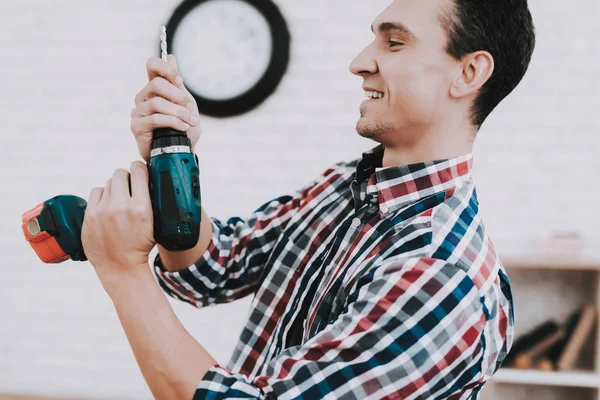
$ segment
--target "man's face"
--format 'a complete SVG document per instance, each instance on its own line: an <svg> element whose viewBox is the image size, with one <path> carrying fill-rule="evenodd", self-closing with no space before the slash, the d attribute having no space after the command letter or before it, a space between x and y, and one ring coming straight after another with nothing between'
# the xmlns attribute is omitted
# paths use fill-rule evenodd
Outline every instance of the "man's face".
<svg viewBox="0 0 600 400"><path fill-rule="evenodd" d="M351 72L364 78L363 89L377 91L376 98L365 100L360 107L361 117L357 125L357 130L360 135L388 145L409 145L419 139L419 134L443 119L451 100L448 92L457 72L456 61L446 54L445 49L447 40L438 18L452 3L448 0L394 0L376 19L372 26L375 36L374 41L363 50L350 65Z"/></svg>

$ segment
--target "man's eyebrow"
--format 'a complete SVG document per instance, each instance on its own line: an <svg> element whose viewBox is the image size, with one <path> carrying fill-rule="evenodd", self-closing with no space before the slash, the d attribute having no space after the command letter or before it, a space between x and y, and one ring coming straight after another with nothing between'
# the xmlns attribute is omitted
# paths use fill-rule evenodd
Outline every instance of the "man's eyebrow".
<svg viewBox="0 0 600 400"><path fill-rule="evenodd" d="M385 33L391 31L395 31L404 35L411 39L416 39L416 37L406 26L401 23L397 22L384 22L379 25L378 30L381 33ZM375 32L373 24L370 29Z"/></svg>

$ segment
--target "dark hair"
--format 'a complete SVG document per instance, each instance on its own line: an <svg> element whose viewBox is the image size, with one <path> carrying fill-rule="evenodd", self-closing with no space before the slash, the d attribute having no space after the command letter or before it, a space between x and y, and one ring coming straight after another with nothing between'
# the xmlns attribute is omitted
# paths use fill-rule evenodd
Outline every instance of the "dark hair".
<svg viewBox="0 0 600 400"><path fill-rule="evenodd" d="M488 51L494 59L494 71L490 78L481 88L469 111L472 124L479 129L487 117L500 102L513 91L523 78L528 68L535 45L535 28L526 0L452 0L453 5L440 16L441 24L447 35L447 53L459 61L464 56L480 50Z"/></svg>

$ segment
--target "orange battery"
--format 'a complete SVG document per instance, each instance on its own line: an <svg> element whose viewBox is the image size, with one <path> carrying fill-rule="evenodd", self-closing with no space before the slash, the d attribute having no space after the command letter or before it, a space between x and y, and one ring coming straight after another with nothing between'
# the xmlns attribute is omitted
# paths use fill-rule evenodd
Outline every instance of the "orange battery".
<svg viewBox="0 0 600 400"><path fill-rule="evenodd" d="M55 237L41 228L39 219L46 203L40 203L35 207L22 215L22 228L25 238L30 244L40 259L46 263L59 263L68 260L70 257L63 250L58 243Z"/></svg>

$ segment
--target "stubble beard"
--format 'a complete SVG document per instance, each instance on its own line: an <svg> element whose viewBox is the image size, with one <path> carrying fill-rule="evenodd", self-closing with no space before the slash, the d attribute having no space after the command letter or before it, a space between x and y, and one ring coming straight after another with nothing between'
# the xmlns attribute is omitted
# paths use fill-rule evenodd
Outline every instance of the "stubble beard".
<svg viewBox="0 0 600 400"><path fill-rule="evenodd" d="M373 140L381 139L387 134L393 131L393 127L392 124L378 117L370 118L366 118L361 109L361 117L357 123L356 128L358 134L362 137Z"/></svg>

